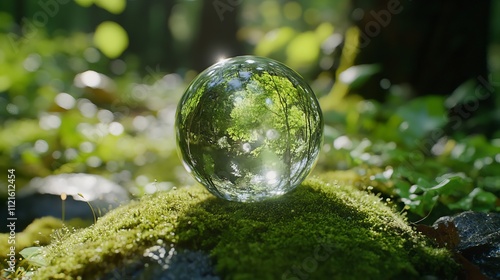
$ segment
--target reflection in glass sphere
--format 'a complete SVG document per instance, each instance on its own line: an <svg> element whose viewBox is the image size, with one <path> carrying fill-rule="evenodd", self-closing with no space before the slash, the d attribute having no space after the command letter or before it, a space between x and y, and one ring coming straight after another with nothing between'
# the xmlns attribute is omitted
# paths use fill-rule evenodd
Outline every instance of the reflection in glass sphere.
<svg viewBox="0 0 500 280"><path fill-rule="evenodd" d="M317 100L313 92L304 80L295 72L279 62L265 58L250 56L242 56L225 60L211 66L195 78L186 91L177 108L176 124L178 147L187 170L214 195L228 200L241 201L259 201L267 198L281 195L297 187L305 178L312 168L317 158L322 140L323 122L321 111Z"/></svg>

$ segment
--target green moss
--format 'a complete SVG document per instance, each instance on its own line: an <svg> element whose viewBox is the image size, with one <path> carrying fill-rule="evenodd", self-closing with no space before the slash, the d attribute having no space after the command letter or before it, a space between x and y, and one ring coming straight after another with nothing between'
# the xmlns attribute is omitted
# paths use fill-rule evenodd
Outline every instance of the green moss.
<svg viewBox="0 0 500 280"><path fill-rule="evenodd" d="M24 248L33 246L46 245L50 243L51 239L51 235L54 230L63 228L63 222L59 219L52 217L43 217L35 220L21 232L15 234L15 252L18 253ZM0 236L0 257L4 258L9 253L11 244L8 243L9 237L9 233L2 233ZM73 219L64 224L67 226L74 228L81 228L90 224L79 219Z"/></svg>
<svg viewBox="0 0 500 280"><path fill-rule="evenodd" d="M31 223L28 227L25 228L23 232L16 233L15 238L15 242L16 254L24 248L32 246L37 246L37 244L44 245L48 244L50 240L50 235L54 229L62 228L62 222L58 219L50 217L44 217L46 218L37 219ZM12 245L8 243L9 236L8 232L4 234L0 234L0 253L2 258L5 258L9 252L9 249Z"/></svg>
<svg viewBox="0 0 500 280"><path fill-rule="evenodd" d="M352 187L330 184L317 180L308 180L294 191L279 198L257 203L242 203L225 201L212 196L200 186L159 193L113 210L94 225L71 235L65 239L46 247L46 256L51 265L40 269L35 279L79 278L91 279L142 255L145 248L159 243L167 245L174 244L179 249L206 250L215 260L217 272L225 279L365 279L418 278L423 275L435 275L450 279L456 266L447 251L430 247L428 243L411 229L403 218L373 196L356 190Z"/></svg>

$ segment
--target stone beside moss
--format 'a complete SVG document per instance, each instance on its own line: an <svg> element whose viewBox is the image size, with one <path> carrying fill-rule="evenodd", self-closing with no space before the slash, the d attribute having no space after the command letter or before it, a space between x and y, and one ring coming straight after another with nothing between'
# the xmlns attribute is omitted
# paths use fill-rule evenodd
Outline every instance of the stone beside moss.
<svg viewBox="0 0 500 280"><path fill-rule="evenodd" d="M78 231L44 248L47 260L51 265L39 269L33 279L94 279L141 257L146 249L155 245L172 246L179 250L205 251L211 255L216 266L216 271L222 279L391 279L398 278L417 279L431 274L440 278L453 278L457 267L447 250L434 248L408 225L405 219L375 197L350 186L330 183L311 178L289 194L262 202L250 203L230 202L213 197L201 186L186 187L143 197L140 201L121 206L102 217L92 226Z"/></svg>

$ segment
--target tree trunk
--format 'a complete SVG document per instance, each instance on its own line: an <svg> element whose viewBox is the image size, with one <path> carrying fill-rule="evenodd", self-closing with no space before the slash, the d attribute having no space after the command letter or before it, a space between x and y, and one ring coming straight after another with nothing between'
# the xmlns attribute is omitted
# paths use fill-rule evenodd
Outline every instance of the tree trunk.
<svg viewBox="0 0 500 280"><path fill-rule="evenodd" d="M215 0L217 1L203 1L203 7L201 13L200 27L198 31L198 35L193 45L192 51L193 57L191 64L192 68L198 71L202 71L209 66L218 61L218 59L224 57L226 58L243 54L241 49L241 45L237 39L237 33L239 26L238 17L238 12L241 5L234 1Z"/></svg>
<svg viewBox="0 0 500 280"><path fill-rule="evenodd" d="M383 91L378 84L381 78L388 78L392 84L409 83L415 90L415 95L438 94L447 95L466 80L480 76L486 77L487 73L486 58L489 33L489 14L490 0L480 1L476 3L463 0L442 0L434 1L388 0L380 1L352 0L353 6L353 14L359 18L353 20L362 32L360 52L356 60L356 64L379 63L383 66L382 72L378 74L379 79L364 88L363 93L366 97L384 100Z"/></svg>

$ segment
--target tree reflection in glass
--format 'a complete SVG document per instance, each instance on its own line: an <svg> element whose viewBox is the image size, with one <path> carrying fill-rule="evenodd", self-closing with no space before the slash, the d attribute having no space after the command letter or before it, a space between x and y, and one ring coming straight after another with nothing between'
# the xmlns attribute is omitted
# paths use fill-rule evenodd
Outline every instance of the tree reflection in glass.
<svg viewBox="0 0 500 280"><path fill-rule="evenodd" d="M304 80L295 72L279 62L265 58L250 56L241 56L222 61L210 67L203 72L191 83L181 100L177 109L176 124L178 147L184 163L189 172L213 194L222 198L237 201L258 201L283 194L293 189L303 181L312 168L318 155L322 139L323 121L319 104L313 92Z"/></svg>

